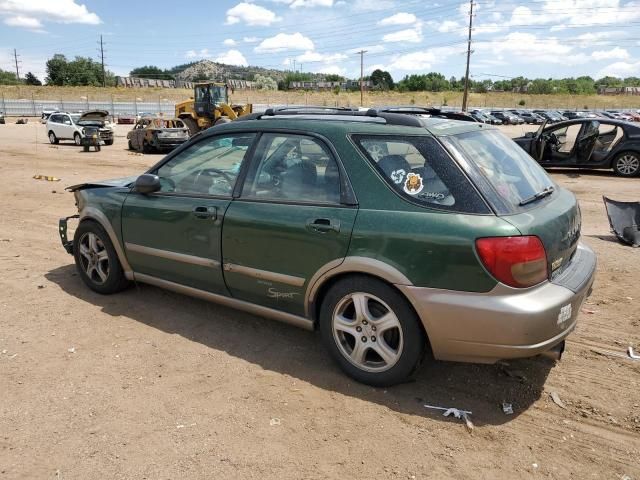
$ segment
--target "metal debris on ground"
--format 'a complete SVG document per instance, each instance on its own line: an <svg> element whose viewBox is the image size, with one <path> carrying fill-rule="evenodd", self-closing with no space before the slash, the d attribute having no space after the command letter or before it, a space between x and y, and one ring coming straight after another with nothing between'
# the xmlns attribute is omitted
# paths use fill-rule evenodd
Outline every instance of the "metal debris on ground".
<svg viewBox="0 0 640 480"><path fill-rule="evenodd" d="M554 391L550 393L550 396L553 402L561 408L563 409L567 409L565 405L560 398L559 394L556 392Z"/></svg>
<svg viewBox="0 0 640 480"><path fill-rule="evenodd" d="M507 415L511 415L514 413L512 404L510 403L503 402L502 404L502 408L503 412Z"/></svg>
<svg viewBox="0 0 640 480"><path fill-rule="evenodd" d="M638 360L640 359L640 355L635 354L633 348L630 346L629 346L627 351L628 355L631 359Z"/></svg>
<svg viewBox="0 0 640 480"><path fill-rule="evenodd" d="M447 417L451 415L458 419L463 419L468 430L471 431L473 430L474 426L469 417L472 413L471 411L459 410L461 409L434 406L425 404L424 407L426 408L438 410L443 411L443 416Z"/></svg>
<svg viewBox="0 0 640 480"><path fill-rule="evenodd" d="M632 347L629 347L626 354L618 352L613 351L603 350L591 349L592 352L603 356L613 356L635 361L640 359L640 356L634 353Z"/></svg>
<svg viewBox="0 0 640 480"><path fill-rule="evenodd" d="M68 349L68 352L71 353L75 353L75 347L72 347Z"/></svg>
<svg viewBox="0 0 640 480"><path fill-rule="evenodd" d="M274 426L281 425L281 420L278 418L272 418L270 421L270 426Z"/></svg>
<svg viewBox="0 0 640 480"><path fill-rule="evenodd" d="M54 182L61 181L61 179L53 176L39 175L34 175L33 178L34 179L38 180L42 180Z"/></svg>

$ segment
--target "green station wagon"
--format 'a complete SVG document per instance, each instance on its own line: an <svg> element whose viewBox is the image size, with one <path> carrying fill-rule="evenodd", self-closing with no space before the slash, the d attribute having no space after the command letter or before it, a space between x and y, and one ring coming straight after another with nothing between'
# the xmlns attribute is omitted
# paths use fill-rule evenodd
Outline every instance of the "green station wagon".
<svg viewBox="0 0 640 480"><path fill-rule="evenodd" d="M566 337L574 329L582 302L590 294L596 267L595 253L579 241L581 223L579 206L573 194L555 184L535 161L494 127L483 124L381 112L268 111L210 129L196 136L140 176L72 186L79 214L59 220L63 246L74 256L78 272L88 287L102 294L116 293L133 281L151 284L306 328L319 329L328 350L346 373L361 382L382 387L407 380L416 371L426 353L434 359L487 363L542 354L559 358ZM72 242L67 239L67 218L80 218Z"/></svg>

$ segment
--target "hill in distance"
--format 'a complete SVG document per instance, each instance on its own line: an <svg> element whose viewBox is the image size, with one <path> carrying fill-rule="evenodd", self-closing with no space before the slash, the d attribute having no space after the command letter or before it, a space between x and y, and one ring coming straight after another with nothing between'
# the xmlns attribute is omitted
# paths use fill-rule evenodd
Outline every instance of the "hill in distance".
<svg viewBox="0 0 640 480"><path fill-rule="evenodd" d="M287 71L249 66L248 67L223 64L204 59L200 61L177 66L172 68L170 72L175 75L176 79L187 81L195 81L209 79L214 79L220 81L227 79L252 80L256 74L266 76L278 81L284 80L287 74L292 73ZM317 73L306 74L313 81L321 81L325 79L325 74Z"/></svg>

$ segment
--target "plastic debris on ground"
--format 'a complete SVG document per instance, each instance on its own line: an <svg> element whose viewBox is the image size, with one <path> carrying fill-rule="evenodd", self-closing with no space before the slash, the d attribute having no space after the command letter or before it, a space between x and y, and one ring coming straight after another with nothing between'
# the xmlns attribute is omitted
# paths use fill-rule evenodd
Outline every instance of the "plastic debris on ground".
<svg viewBox="0 0 640 480"><path fill-rule="evenodd" d="M503 402L502 404L502 408L503 412L507 415L511 415L514 413L512 404L510 403Z"/></svg>
<svg viewBox="0 0 640 480"><path fill-rule="evenodd" d="M565 405L560 398L559 394L556 392L554 391L550 393L550 396L553 402L561 408L563 409L567 409Z"/></svg>
<svg viewBox="0 0 640 480"><path fill-rule="evenodd" d="M270 421L270 426L276 426L281 425L281 420L278 418L272 418Z"/></svg>
<svg viewBox="0 0 640 480"><path fill-rule="evenodd" d="M449 407L441 407L429 405L424 404L425 409L426 408L443 411L443 416L448 417L451 415L458 419L462 419L465 421L465 425L469 431L473 430L474 426L469 417L472 413L471 411L467 411Z"/></svg>

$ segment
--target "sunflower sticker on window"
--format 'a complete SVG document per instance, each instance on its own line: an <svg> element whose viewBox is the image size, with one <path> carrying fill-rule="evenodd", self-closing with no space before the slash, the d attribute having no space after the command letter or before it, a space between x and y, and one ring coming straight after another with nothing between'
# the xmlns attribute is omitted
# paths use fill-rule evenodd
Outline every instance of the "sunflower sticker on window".
<svg viewBox="0 0 640 480"><path fill-rule="evenodd" d="M409 173L406 178L403 189L406 194L415 195L419 193L423 190L424 186L422 178L419 174L413 173Z"/></svg>

